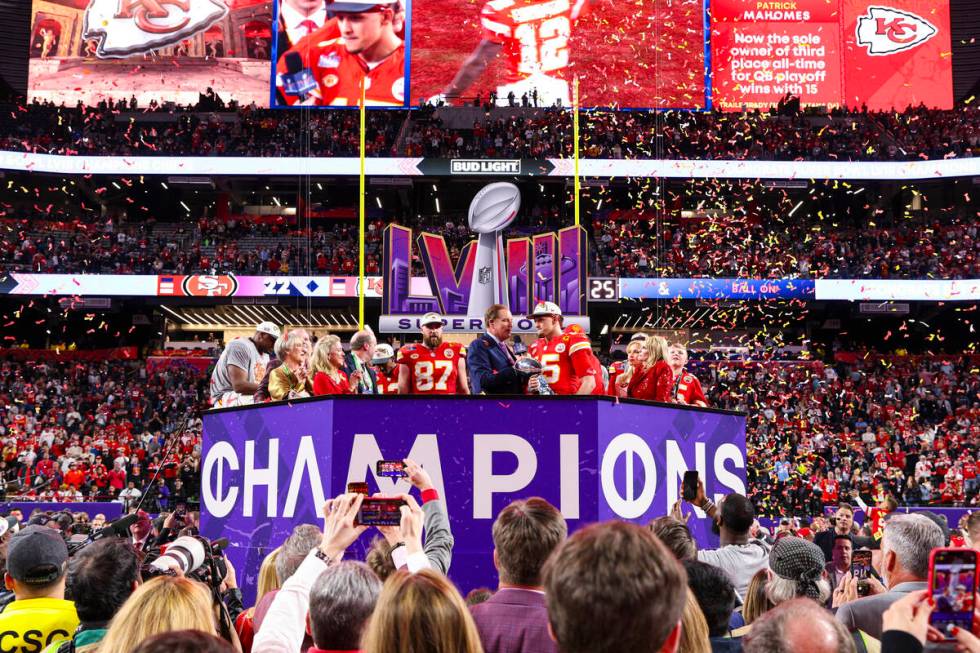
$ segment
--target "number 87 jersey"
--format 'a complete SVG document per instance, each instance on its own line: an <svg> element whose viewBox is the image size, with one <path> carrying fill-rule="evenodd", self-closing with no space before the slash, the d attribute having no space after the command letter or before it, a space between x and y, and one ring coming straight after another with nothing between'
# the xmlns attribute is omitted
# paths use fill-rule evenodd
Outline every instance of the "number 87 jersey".
<svg viewBox="0 0 980 653"><path fill-rule="evenodd" d="M459 361L465 359L467 349L458 343L452 342L443 342L434 350L420 344L409 344L401 347L396 358L396 362L408 368L410 381L409 390L410 394L457 394Z"/></svg>

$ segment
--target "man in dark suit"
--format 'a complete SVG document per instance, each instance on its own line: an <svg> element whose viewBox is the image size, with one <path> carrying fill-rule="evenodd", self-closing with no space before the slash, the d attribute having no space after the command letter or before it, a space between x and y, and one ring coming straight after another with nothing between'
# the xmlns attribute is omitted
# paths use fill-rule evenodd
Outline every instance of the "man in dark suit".
<svg viewBox="0 0 980 653"><path fill-rule="evenodd" d="M542 568L550 555L567 537L567 524L560 512L544 499L533 497L511 503L500 512L492 528L494 547L493 560L499 574L499 588L491 598L470 608L486 653L557 653L557 646L548 633L548 616L542 577Z"/></svg>
<svg viewBox="0 0 980 653"><path fill-rule="evenodd" d="M485 324L487 331L479 336L467 349L467 362L471 391L474 394L524 394L524 382L514 369L515 356L508 343L512 329L512 314L508 308L500 304L495 304L489 307L485 315Z"/></svg>
<svg viewBox="0 0 980 653"><path fill-rule="evenodd" d="M376 337L370 329L356 332L352 337L350 343L350 351L345 355L344 372L349 376L356 371L361 373L361 379L356 390L356 394L380 394L376 372L371 365L377 343Z"/></svg>
<svg viewBox="0 0 980 653"><path fill-rule="evenodd" d="M868 579L870 595L862 598L857 598L857 579L850 579L846 586L839 586L835 592L834 603L839 606L835 618L851 631L862 631L874 638L880 639L882 634L882 616L891 605L907 594L927 589L931 551L946 545L943 531L935 522L920 514L907 514L894 514L886 521L881 546L881 561L880 566L884 582L883 586L874 579Z"/></svg>

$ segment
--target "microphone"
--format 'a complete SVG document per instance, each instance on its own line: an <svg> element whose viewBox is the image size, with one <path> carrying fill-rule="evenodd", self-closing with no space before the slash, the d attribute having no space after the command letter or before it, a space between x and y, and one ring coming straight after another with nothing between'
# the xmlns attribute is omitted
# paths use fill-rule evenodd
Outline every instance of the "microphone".
<svg viewBox="0 0 980 653"><path fill-rule="evenodd" d="M520 337L516 335L512 337L513 345L513 349L515 357L519 357L527 355L528 349Z"/></svg>
<svg viewBox="0 0 980 653"><path fill-rule="evenodd" d="M297 52L286 52L285 61L287 72L282 75L283 91L285 95L294 96L301 101L307 100L311 92L316 89L318 85L311 72L308 68L304 68L301 55Z"/></svg>
<svg viewBox="0 0 980 653"><path fill-rule="evenodd" d="M93 535L93 539L99 539L103 537L114 535L120 537L128 537L130 527L139 521L139 515L134 513L129 515L124 516L109 524Z"/></svg>

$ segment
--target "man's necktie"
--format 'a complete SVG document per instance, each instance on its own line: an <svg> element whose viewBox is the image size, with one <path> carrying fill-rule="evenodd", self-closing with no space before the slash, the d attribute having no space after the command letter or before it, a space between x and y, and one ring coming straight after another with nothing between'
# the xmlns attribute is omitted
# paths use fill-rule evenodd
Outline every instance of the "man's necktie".
<svg viewBox="0 0 980 653"><path fill-rule="evenodd" d="M503 342L498 342L498 345L503 352L509 363L514 364L514 358L510 351Z"/></svg>
<svg viewBox="0 0 980 653"><path fill-rule="evenodd" d="M299 23L298 27L304 30L304 35L309 35L318 28L317 24L313 21L309 19L305 19Z"/></svg>

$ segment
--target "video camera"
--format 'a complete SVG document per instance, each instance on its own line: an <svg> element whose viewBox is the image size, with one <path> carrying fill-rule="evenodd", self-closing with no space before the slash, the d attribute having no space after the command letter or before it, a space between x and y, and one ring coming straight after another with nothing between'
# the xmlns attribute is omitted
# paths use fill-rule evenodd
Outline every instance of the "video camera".
<svg viewBox="0 0 980 653"><path fill-rule="evenodd" d="M145 562L141 569L141 574L144 580L164 575L176 575L180 573L185 577L197 580L207 585L217 592L228 573L227 564L222 551L228 544L227 539L222 538L213 542L199 535L183 535L166 545L150 549Z"/></svg>

